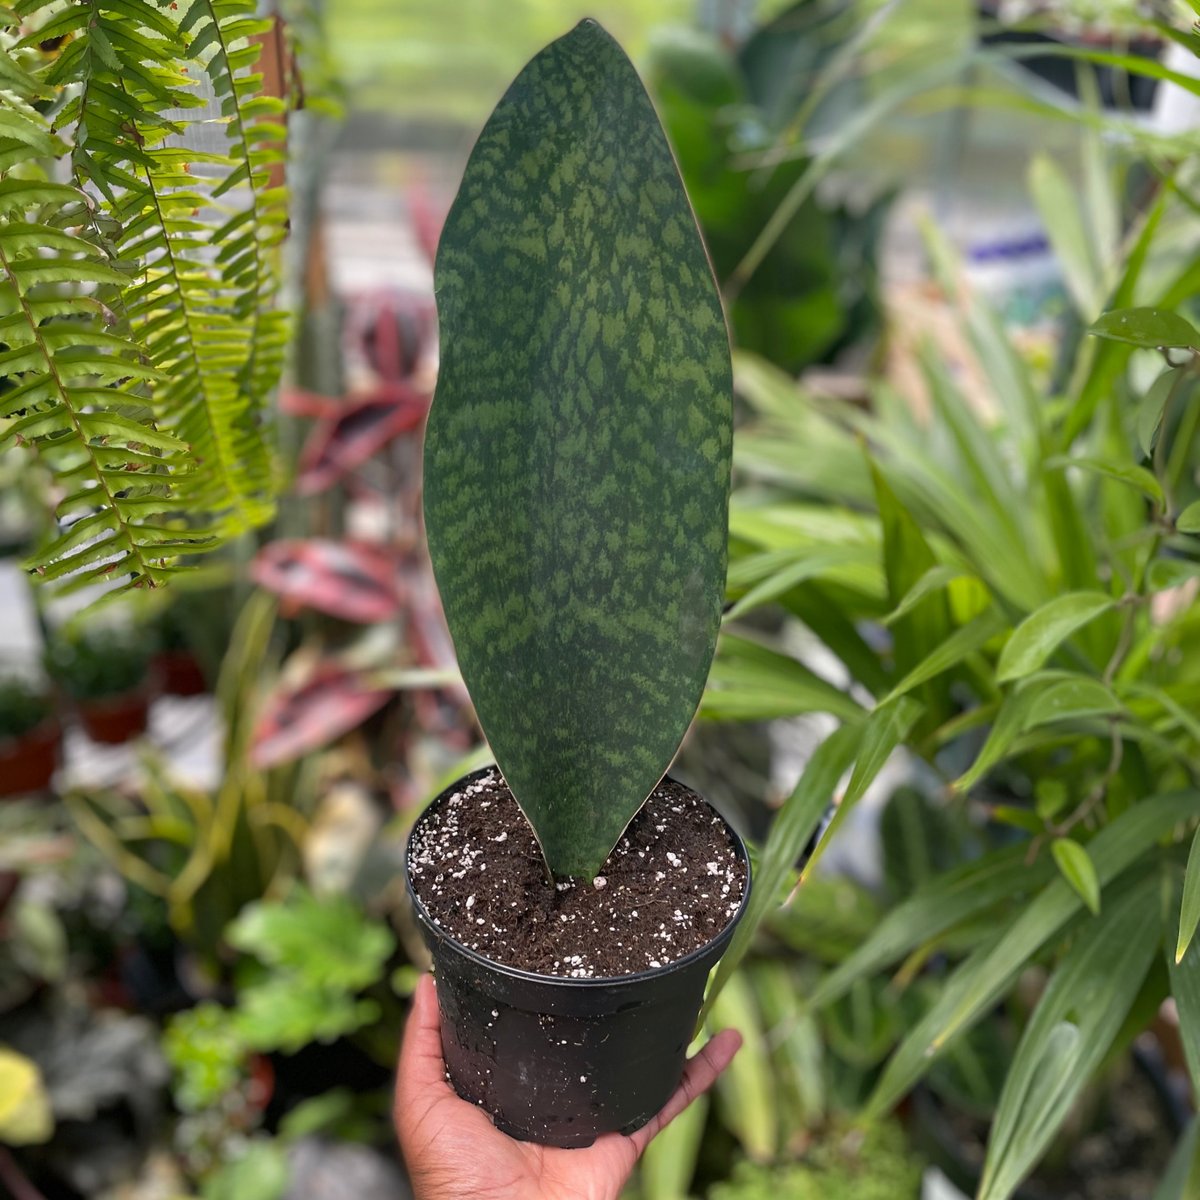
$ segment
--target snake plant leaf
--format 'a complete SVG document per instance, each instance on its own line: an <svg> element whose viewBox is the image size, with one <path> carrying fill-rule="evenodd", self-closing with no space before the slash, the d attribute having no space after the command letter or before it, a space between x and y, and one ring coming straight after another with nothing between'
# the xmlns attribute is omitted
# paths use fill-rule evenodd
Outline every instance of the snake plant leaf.
<svg viewBox="0 0 1200 1200"><path fill-rule="evenodd" d="M536 55L515 81L479 135L443 233L434 270L443 358L425 441L425 514L431 559L466 685L502 770L556 875L591 876L668 766L696 710L715 649L724 588L732 431L732 372L722 308L703 244L661 126L630 61L598 23L586 21Z"/></svg>

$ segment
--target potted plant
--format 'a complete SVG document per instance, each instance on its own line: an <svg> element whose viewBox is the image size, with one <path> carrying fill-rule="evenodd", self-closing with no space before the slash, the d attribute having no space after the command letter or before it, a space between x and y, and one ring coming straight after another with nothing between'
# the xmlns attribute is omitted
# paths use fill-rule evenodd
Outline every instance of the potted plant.
<svg viewBox="0 0 1200 1200"><path fill-rule="evenodd" d="M143 732L147 726L151 694L150 649L135 631L106 625L61 634L52 640L47 653L47 665L51 674L74 702L84 729L95 742L121 744Z"/></svg>
<svg viewBox="0 0 1200 1200"><path fill-rule="evenodd" d="M700 797L663 776L697 708L715 647L723 597L732 432L731 375L727 335L713 276L667 142L640 81L624 53L597 23L587 20L537 55L514 82L479 136L442 236L435 268L443 358L425 441L425 520L435 574L467 689L498 762L447 788L416 823L406 852L407 879L439 979L443 1049L455 1089L492 1112L499 1129L558 1147L588 1145L600 1132L636 1129L661 1107L679 1080L709 970L727 945L749 893L748 861L740 839Z"/></svg>
<svg viewBox="0 0 1200 1200"><path fill-rule="evenodd" d="M23 677L0 677L0 796L9 796L38 791L48 787L56 767L61 736L61 727L53 711L53 705L45 691Z"/></svg>

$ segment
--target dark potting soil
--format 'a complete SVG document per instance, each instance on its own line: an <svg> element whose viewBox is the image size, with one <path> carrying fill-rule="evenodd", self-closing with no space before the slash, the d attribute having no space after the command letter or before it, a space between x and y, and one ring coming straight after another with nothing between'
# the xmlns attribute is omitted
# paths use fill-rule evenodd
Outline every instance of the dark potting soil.
<svg viewBox="0 0 1200 1200"><path fill-rule="evenodd" d="M739 908L746 881L745 869L722 819L696 794L673 781L663 780L633 820L594 881L549 881L533 832L497 770L456 792L421 819L411 843L409 864L414 888L436 925L488 959L536 973L577 978L614 977L663 966L702 947L719 934Z"/></svg>

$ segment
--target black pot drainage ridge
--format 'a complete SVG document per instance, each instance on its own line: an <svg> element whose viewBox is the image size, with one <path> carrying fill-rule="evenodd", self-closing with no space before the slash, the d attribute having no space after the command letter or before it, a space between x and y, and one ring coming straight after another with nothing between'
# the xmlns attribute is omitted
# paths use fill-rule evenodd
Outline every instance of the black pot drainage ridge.
<svg viewBox="0 0 1200 1200"><path fill-rule="evenodd" d="M405 880L422 935L432 955L440 1009L442 1045L449 1078L460 1096L490 1112L498 1129L516 1138L564 1148L585 1147L605 1132L633 1133L659 1111L678 1085L710 971L724 953L750 896L750 864L744 842L730 826L727 830L747 873L741 904L724 929L704 947L660 968L618 977L580 979L537 974L492 961L463 945L434 922L413 887L407 859L421 818L410 837L405 856ZM436 798L429 811L493 767L459 779Z"/></svg>

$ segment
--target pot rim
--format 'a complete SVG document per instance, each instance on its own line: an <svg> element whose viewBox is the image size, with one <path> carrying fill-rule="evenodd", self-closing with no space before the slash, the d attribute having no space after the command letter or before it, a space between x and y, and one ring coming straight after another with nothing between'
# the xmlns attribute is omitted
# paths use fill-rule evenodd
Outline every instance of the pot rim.
<svg viewBox="0 0 1200 1200"><path fill-rule="evenodd" d="M690 788L721 819L746 870L746 880L740 904L723 928L710 940L686 955L661 966L623 975L579 978L537 973L496 961L465 945L434 920L414 888L408 864L412 840L423 817L451 792L486 772L494 770L504 776L497 763L491 763L460 777L435 797L416 819L405 841L403 863L406 891L420 919L459 954L473 963L515 981L573 990L610 989L659 979L676 972L688 969L710 954L717 943L729 941L746 911L752 890L751 860L744 840L724 816L701 794ZM664 773L662 780L677 781Z"/></svg>

